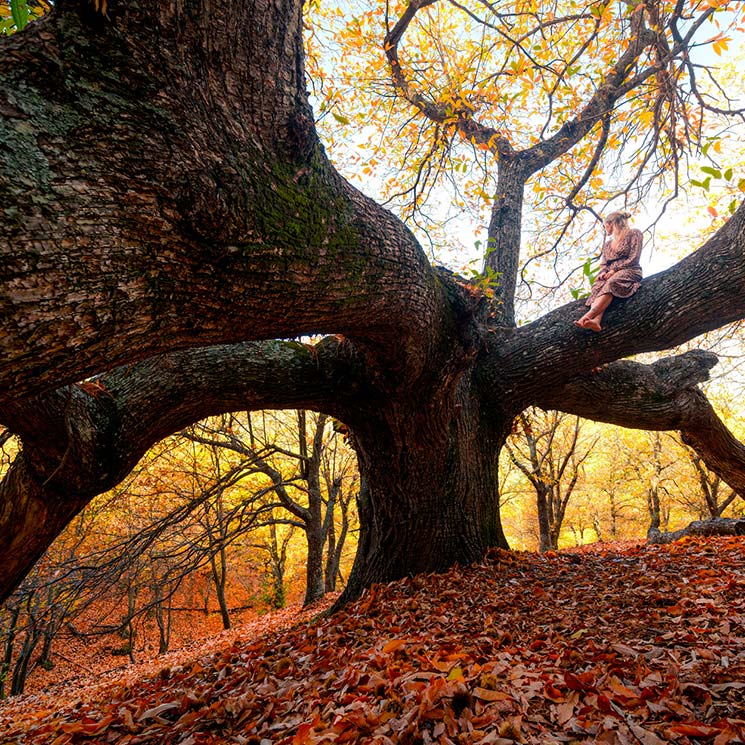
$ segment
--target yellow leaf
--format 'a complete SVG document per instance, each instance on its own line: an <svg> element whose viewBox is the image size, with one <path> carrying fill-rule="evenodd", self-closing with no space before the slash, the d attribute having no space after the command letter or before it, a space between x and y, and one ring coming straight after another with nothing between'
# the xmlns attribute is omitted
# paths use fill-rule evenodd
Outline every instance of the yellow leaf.
<svg viewBox="0 0 745 745"><path fill-rule="evenodd" d="M651 124L654 119L654 115L653 111L649 110L645 110L638 113L638 120L644 124Z"/></svg>

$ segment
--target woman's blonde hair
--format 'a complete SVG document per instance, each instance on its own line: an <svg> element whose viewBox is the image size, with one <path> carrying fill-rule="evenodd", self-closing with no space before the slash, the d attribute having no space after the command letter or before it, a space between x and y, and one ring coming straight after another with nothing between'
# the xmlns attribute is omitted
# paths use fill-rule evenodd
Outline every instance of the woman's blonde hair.
<svg viewBox="0 0 745 745"><path fill-rule="evenodd" d="M620 230L624 230L628 229L628 221L631 216L630 214L626 212L614 211L606 216L603 221L607 224L610 223L616 225Z"/></svg>

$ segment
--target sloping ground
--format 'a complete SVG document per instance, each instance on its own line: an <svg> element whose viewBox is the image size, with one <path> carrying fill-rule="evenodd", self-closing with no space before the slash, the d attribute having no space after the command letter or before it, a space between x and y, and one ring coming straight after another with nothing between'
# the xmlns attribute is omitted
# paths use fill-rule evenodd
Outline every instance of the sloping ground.
<svg viewBox="0 0 745 745"><path fill-rule="evenodd" d="M284 609L259 615L226 631L221 628L219 614L207 619L200 613L192 613L189 618L177 618L173 623L171 638L176 640L173 649L164 655L158 655L155 647L137 650L138 661L134 664L122 655L112 656L108 650L111 645L111 637L70 638L63 631L55 641L52 655L56 663L52 671L35 669L26 686L27 695L0 702L0 744L4 727L12 720L22 717L28 712L57 708L60 702L76 701L87 702L107 694L113 687L133 684L140 679L159 674L164 667L187 664L210 653L215 653L231 645L238 639L250 639L274 633L292 626L299 622L307 622L331 605L337 595L330 594L311 607L303 609L299 603L288 605ZM189 621L193 625L190 631L185 627ZM239 614L231 613L234 623Z"/></svg>
<svg viewBox="0 0 745 745"><path fill-rule="evenodd" d="M36 712L21 704L10 704L0 711L1 742L36 743L242 743L251 745L333 743L547 743L570 742L633 743L745 743L745 542L742 538L688 539L669 546L627 546L542 556L494 551L482 565L378 587L343 612L255 638L238 637L221 650L166 667L151 677L98 689L75 704Z"/></svg>

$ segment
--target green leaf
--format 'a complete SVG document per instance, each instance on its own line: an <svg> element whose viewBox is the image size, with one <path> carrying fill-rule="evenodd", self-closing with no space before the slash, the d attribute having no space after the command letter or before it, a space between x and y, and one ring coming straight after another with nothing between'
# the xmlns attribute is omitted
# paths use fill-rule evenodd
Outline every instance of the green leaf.
<svg viewBox="0 0 745 745"><path fill-rule="evenodd" d="M730 214L734 214L738 206L738 201L737 199L733 199L728 206L728 210Z"/></svg>
<svg viewBox="0 0 745 745"><path fill-rule="evenodd" d="M343 125L348 125L350 122L348 118L342 115L335 112L332 112L333 117L340 123Z"/></svg>
<svg viewBox="0 0 745 745"><path fill-rule="evenodd" d="M732 177L733 173L733 169L730 167L725 170L724 175L725 180L729 181Z"/></svg>
<svg viewBox="0 0 745 745"><path fill-rule="evenodd" d="M29 16L29 9L26 0L10 0L11 15L17 30L21 30L28 24Z"/></svg>
<svg viewBox="0 0 745 745"><path fill-rule="evenodd" d="M719 179L722 177L721 171L715 168L707 166L703 166L701 169L704 173L708 174L713 177Z"/></svg>

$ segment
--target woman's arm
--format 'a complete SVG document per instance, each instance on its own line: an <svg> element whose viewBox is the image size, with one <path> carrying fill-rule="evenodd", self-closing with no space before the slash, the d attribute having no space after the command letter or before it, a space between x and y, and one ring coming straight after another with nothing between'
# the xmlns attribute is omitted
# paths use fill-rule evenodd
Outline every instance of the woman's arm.
<svg viewBox="0 0 745 745"><path fill-rule="evenodd" d="M607 272L608 266L608 258L607 243L604 243L601 250L600 265L599 276L603 275Z"/></svg>

